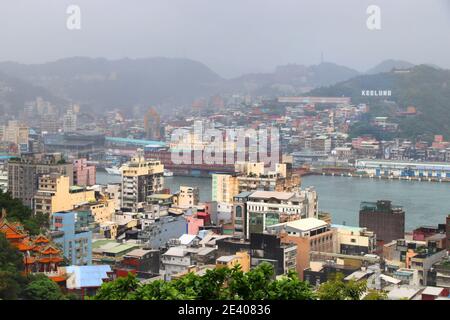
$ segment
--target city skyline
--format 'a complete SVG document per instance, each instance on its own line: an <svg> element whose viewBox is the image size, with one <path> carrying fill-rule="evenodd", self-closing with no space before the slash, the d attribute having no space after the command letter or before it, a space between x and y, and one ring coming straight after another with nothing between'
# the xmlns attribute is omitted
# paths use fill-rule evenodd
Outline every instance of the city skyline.
<svg viewBox="0 0 450 320"><path fill-rule="evenodd" d="M66 312L74 300L88 300L89 307L101 306L95 300L114 300L113 308L101 308L102 316L124 310L131 319L141 304L121 305L121 300L155 301L165 316L208 318L246 316L281 318L278 313L292 306L298 315L303 300L320 317L337 309L316 307L327 301L352 301L352 308L367 307L356 300L450 300L450 2L442 0L424 2L420 0L200 0L39 0L19 0L0 3L0 302L17 299L24 307L28 300L65 301ZM426 309L437 317L439 302ZM92 315L87 306L82 315Z"/></svg>

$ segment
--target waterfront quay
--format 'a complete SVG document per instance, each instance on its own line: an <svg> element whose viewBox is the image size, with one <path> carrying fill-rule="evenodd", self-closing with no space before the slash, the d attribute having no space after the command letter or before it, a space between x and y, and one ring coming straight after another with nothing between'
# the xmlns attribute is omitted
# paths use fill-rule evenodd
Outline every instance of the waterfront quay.
<svg viewBox="0 0 450 320"><path fill-rule="evenodd" d="M450 182L450 163L430 162L397 161L385 160L368 160L363 159L356 160L354 166L318 167L312 167L302 175L316 175L333 176L354 177L376 179L397 180L435 182Z"/></svg>

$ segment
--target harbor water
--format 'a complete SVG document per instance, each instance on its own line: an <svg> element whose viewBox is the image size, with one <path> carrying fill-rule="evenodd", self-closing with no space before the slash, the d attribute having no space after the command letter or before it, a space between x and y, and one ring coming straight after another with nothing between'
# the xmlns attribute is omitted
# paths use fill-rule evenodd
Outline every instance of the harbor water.
<svg viewBox="0 0 450 320"><path fill-rule="evenodd" d="M328 176L307 176L302 178L302 187L315 186L319 196L319 210L331 213L332 217L332 223L358 226L358 218L359 206L362 201L391 200L393 204L403 206L406 213L406 229L410 230L421 225L436 225L440 223L445 223L445 218L450 212L450 183L408 181L368 179L354 177ZM201 201L211 201L211 178L193 177L165 177L165 187L174 192L178 190L180 185L193 186L199 187ZM120 176L112 176L100 170L97 175L97 183L120 182Z"/></svg>

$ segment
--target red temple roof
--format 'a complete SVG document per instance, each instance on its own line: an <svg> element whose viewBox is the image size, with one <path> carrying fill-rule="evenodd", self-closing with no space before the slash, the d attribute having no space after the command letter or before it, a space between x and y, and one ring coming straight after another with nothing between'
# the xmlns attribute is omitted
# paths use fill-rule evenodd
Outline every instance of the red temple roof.
<svg viewBox="0 0 450 320"><path fill-rule="evenodd" d="M49 245L44 248L40 250L40 253L46 255L58 255L60 254L60 250L50 245Z"/></svg>
<svg viewBox="0 0 450 320"><path fill-rule="evenodd" d="M7 239L9 240L13 240L22 239L28 236L27 235L21 228L18 228L17 224L9 222L5 219L1 219L3 220L0 220L0 232L4 233Z"/></svg>
<svg viewBox="0 0 450 320"><path fill-rule="evenodd" d="M23 253L23 261L25 265L31 265L37 263L41 263L45 264L52 263L56 264L64 261L61 251L50 243L50 239L41 234L31 239L20 223L10 222L3 218L0 218L0 232L4 233L8 241L20 251ZM54 281L58 282L66 280L61 277L55 277Z"/></svg>
<svg viewBox="0 0 450 320"><path fill-rule="evenodd" d="M55 257L43 257L38 259L38 262L43 263L56 263L64 261L62 257L57 256Z"/></svg>
<svg viewBox="0 0 450 320"><path fill-rule="evenodd" d="M34 243L39 244L45 243L49 243L51 241L48 238L41 234L35 237L37 238L34 239Z"/></svg>
<svg viewBox="0 0 450 320"><path fill-rule="evenodd" d="M26 265L34 264L36 261L36 259L34 257L30 256L25 256L23 260L23 263Z"/></svg>
<svg viewBox="0 0 450 320"><path fill-rule="evenodd" d="M28 238L24 238L22 242L19 243L15 246L21 251L28 251L33 249L34 247L34 245L32 241L27 237Z"/></svg>

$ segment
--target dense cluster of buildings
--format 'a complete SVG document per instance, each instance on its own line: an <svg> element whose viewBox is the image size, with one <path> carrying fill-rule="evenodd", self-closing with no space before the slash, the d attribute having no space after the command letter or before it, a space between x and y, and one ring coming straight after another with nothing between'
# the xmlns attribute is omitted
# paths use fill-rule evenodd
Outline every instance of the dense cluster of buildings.
<svg viewBox="0 0 450 320"><path fill-rule="evenodd" d="M1 152L8 154L0 158L0 189L8 192L38 215L48 217L50 227L41 235L32 237L18 224L8 221L7 211L1 214L0 231L23 253L27 273L45 273L66 289L83 295L92 295L103 282L132 273L141 281L180 278L190 272L203 275L209 269L240 265L244 273L264 262L272 264L277 276L293 271L315 288L338 272L344 274L346 280L367 281L369 288L387 291L389 299L447 299L450 283L450 215L440 226L422 226L411 232L405 231L405 210L387 200L360 203L359 226L334 224L332 215L320 212L320 194L312 187L302 188L301 176L305 167L320 168L325 172L385 178L425 179L444 181L450 178L449 143L439 136L430 144L419 142L413 144L405 140L379 141L373 137L363 136L350 139L349 127L369 111L366 105L351 105L349 98L288 97L267 101L235 96L228 99L216 95L208 101L197 100L183 118L163 119L153 107L145 111L144 121L127 119L118 111L107 112L101 120L91 119L74 104L61 113L41 99L27 105L20 121L12 120L2 126L0 132ZM234 131L246 128L257 130L275 127L280 131L280 150L270 165L261 158L251 159L252 145L239 156ZM211 201L201 200L198 186L183 185L177 190L168 190L164 180L167 168L178 174L211 175ZM221 161L204 162L207 143L194 128L200 123L203 129L218 130L224 139L225 154ZM120 183L97 184L97 169L115 165ZM371 122L382 131L395 132L398 127L386 117L378 117ZM173 163L173 153L187 151L192 160L181 164ZM183 128L187 140L172 142L171 133ZM414 116L415 111L409 107L402 116ZM82 281L95 274L88 284ZM39 126L40 133L29 128ZM199 153L202 161L194 161ZM231 153L232 162L225 161Z"/></svg>
<svg viewBox="0 0 450 320"><path fill-rule="evenodd" d="M405 210L387 200L360 203L359 226L336 225L332 223L332 217L319 211L319 193L313 188L302 188L301 179L294 171L290 162L279 163L274 171L260 163L236 163L234 173L212 175L212 201L200 201L198 186L182 186L173 192L164 187L164 167L159 160L147 158L141 149L120 168L121 184L97 185L92 175L95 171L82 158L68 164L60 154L41 154L25 155L8 161L8 187L11 193L38 214L48 215L50 227L45 234L35 237L28 236L21 226L8 222L7 213L3 214L0 229L17 248L23 252L28 272L46 274L65 288L83 296L93 294L103 282L132 273L142 281L179 278L190 272L202 274L208 269L239 265L244 272L264 262L272 264L276 274L282 275L294 270L304 280L315 286L327 281L337 272L343 273L347 280L367 281L370 288L387 291L392 298L428 298L435 293L441 300L448 289L450 272L448 254L450 243L450 216L438 227L420 227L411 233L405 232ZM98 274L97 286L73 286L72 277L83 277L84 272Z"/></svg>

